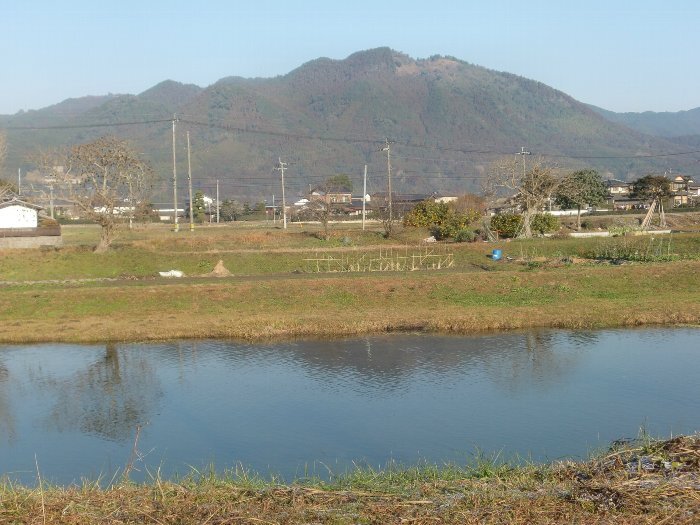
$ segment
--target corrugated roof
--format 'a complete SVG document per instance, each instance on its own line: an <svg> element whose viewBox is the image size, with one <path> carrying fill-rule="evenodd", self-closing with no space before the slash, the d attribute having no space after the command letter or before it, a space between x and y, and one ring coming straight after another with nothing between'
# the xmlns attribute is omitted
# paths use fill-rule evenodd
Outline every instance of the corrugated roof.
<svg viewBox="0 0 700 525"><path fill-rule="evenodd" d="M41 210L45 207L26 202L15 197L6 201L0 202L0 208L3 208L13 206L21 206L32 209L37 210Z"/></svg>

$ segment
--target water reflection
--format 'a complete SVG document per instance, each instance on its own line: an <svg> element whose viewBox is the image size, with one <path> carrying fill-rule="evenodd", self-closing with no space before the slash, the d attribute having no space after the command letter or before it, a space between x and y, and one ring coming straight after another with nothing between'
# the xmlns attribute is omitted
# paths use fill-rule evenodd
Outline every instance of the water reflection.
<svg viewBox="0 0 700 525"><path fill-rule="evenodd" d="M311 380L316 380L331 388L353 382L363 389L368 388L385 395L394 395L411 387L417 381L434 381L445 384L475 372L484 373L492 380L514 393L520 388L530 388L533 382L542 388L557 384L576 367L578 353L584 346L595 343L595 336L572 340L574 351L561 351L567 337L550 331L529 332L469 338L445 336L404 335L328 341L308 341L278 344L271 346L252 346L218 342L182 344L177 346L179 360L187 352L190 363L212 359L234 369L264 363L284 361L288 366L301 368ZM171 347L163 347L157 351L164 360L173 355Z"/></svg>
<svg viewBox="0 0 700 525"><path fill-rule="evenodd" d="M16 438L15 420L11 408L11 401L9 395L10 386L9 385L9 371L2 361L0 361L0 440L5 441L9 443L13 442Z"/></svg>
<svg viewBox="0 0 700 525"><path fill-rule="evenodd" d="M114 465L121 467L130 455L135 428L148 424L141 434L141 450L153 450L152 464L162 464L164 473L187 472L190 465L201 467L211 461L223 468L239 462L258 470L292 476L302 473L305 465L323 461L337 471L357 460L377 465L392 459L412 463L422 458L439 462L458 459L475 447L543 459L585 453L600 440L603 444L634 433L647 420L661 434L694 431L700 423L695 408L700 389L696 376L700 330L671 330L576 332L537 330L527 332L460 337L409 334L340 340L250 344L227 341L196 341L94 346L49 345L0 348L0 472L33 472L37 450L43 467L55 480L72 481L89 472L110 476Z"/></svg>
<svg viewBox="0 0 700 525"><path fill-rule="evenodd" d="M506 353L507 357L502 360L503 354L496 357L498 363L494 366L488 366L487 372L493 381L512 395L517 395L519 391L535 387L539 390L547 390L553 388L562 383L576 368L582 348L577 341L567 340L569 335L562 337L562 333L556 333L551 331L535 330L517 336ZM567 342L576 343L571 346Z"/></svg>
<svg viewBox="0 0 700 525"><path fill-rule="evenodd" d="M147 355L130 352L113 344L106 344L103 356L68 377L57 379L47 376L38 376L37 380L46 394L54 399L52 408L43 422L47 429L61 432L78 428L83 432L98 435L107 439L122 441L131 437L135 428L148 423L155 411L162 393L159 382L151 361Z"/></svg>

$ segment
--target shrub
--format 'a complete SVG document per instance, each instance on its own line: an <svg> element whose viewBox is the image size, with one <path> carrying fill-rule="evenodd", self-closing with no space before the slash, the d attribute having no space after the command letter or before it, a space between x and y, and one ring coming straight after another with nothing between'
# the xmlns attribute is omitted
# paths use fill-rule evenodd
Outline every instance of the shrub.
<svg viewBox="0 0 700 525"><path fill-rule="evenodd" d="M512 238L516 236L520 230L522 223L522 218L520 215L511 213L505 213L494 216L490 219L491 229L497 232L499 237L506 238Z"/></svg>
<svg viewBox="0 0 700 525"><path fill-rule="evenodd" d="M455 242L473 242L476 240L477 236L476 232L469 228L463 228L457 232L454 237Z"/></svg>
<svg viewBox="0 0 700 525"><path fill-rule="evenodd" d="M448 218L449 209L447 203L440 203L430 200L426 200L419 203L409 212L404 217L403 222L405 226L422 227L430 226L436 224L441 224Z"/></svg>
<svg viewBox="0 0 700 525"><path fill-rule="evenodd" d="M541 234L548 233L558 230L560 225L558 218L550 214L544 213L546 214L537 214L532 218L531 223L531 229L533 232Z"/></svg>
<svg viewBox="0 0 700 525"><path fill-rule="evenodd" d="M432 235L438 240L455 237L459 231L463 230L476 221L481 217L481 213L476 210L467 210L463 212L458 212L444 203L440 203L429 200L426 200L416 205L410 212L406 214L403 221L405 226L420 227L428 226Z"/></svg>
<svg viewBox="0 0 700 525"><path fill-rule="evenodd" d="M442 225L433 224L429 229L430 234L437 240L443 240L449 237L447 228Z"/></svg>
<svg viewBox="0 0 700 525"><path fill-rule="evenodd" d="M633 227L627 224L621 223L616 223L609 226L608 230L611 236L614 237L623 236L633 231L634 229Z"/></svg>

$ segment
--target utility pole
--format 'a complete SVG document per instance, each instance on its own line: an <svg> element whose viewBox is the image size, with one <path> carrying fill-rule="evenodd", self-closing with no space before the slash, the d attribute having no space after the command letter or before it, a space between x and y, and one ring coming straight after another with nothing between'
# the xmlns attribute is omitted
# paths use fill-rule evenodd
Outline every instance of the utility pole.
<svg viewBox="0 0 700 525"><path fill-rule="evenodd" d="M177 181L176 158L176 125L177 119L175 115L173 115L172 124L172 148L173 170L173 201L174 205L173 212L173 220L174 224L173 231L178 232L179 228L177 211Z"/></svg>
<svg viewBox="0 0 700 525"><path fill-rule="evenodd" d="M362 229L364 232L365 228L366 205L367 178L367 166L365 163L364 168L363 184L362 205Z"/></svg>
<svg viewBox="0 0 700 525"><path fill-rule="evenodd" d="M275 196L276 195L272 194L272 203L273 221L273 225L277 224L276 223L276 213L275 200Z"/></svg>
<svg viewBox="0 0 700 525"><path fill-rule="evenodd" d="M527 155L531 155L531 152L527 151L526 151L524 147L521 147L521 151L520 152L516 152L516 155L520 155L522 158L523 173L523 177L525 177L526 173L525 160L525 156Z"/></svg>
<svg viewBox="0 0 700 525"><path fill-rule="evenodd" d="M278 165L275 169L281 172L282 199L283 217L283 229L287 229L287 223L286 206L285 193L284 172L288 164L281 161L281 157L277 159L279 161Z"/></svg>
<svg viewBox="0 0 700 525"><path fill-rule="evenodd" d="M51 219L55 219L54 214L54 200L53 187L53 183L49 185L50 191L50 215Z"/></svg>
<svg viewBox="0 0 700 525"><path fill-rule="evenodd" d="M217 179L216 182L216 223L219 224L220 222L220 215L219 194L219 179Z"/></svg>
<svg viewBox="0 0 700 525"><path fill-rule="evenodd" d="M193 208L192 182L191 165L190 135L187 130L187 144L188 166L188 179L189 201L189 213L190 231L194 231Z"/></svg>
<svg viewBox="0 0 700 525"><path fill-rule="evenodd" d="M21 195L21 168L18 168L18 196Z"/></svg>
<svg viewBox="0 0 700 525"><path fill-rule="evenodd" d="M388 208L389 222L393 221L392 201L393 199L392 194L391 171L391 144L387 137L384 148L380 151L386 151L387 155L387 175L388 177L387 182L388 204Z"/></svg>

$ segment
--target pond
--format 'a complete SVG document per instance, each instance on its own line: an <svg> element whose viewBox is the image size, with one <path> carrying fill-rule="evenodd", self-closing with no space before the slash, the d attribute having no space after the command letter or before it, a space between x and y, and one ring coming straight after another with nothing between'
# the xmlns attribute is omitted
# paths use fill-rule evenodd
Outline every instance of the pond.
<svg viewBox="0 0 700 525"><path fill-rule="evenodd" d="M543 461L566 457L582 458L618 439L636 437L640 428L659 436L695 432L700 426L700 329L692 328L592 331L588 332L547 330L462 337L408 334L349 339L255 344L216 340L140 344L76 345L53 344L0 346L0 474L28 484L35 483L38 467L43 478L58 483L79 482L81 478L108 480L127 466L134 451L132 479L145 479L158 468L164 477L214 467L219 471L241 465L265 475L276 474L288 480L313 474L323 476L341 473L356 464L380 467L392 461L410 465L421 461L466 463L476 451L509 459L517 457Z"/></svg>

